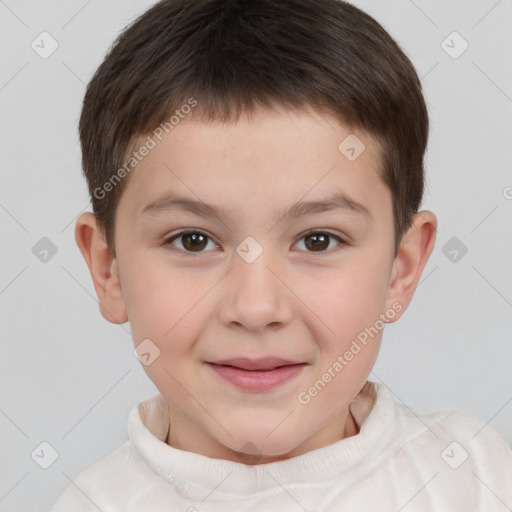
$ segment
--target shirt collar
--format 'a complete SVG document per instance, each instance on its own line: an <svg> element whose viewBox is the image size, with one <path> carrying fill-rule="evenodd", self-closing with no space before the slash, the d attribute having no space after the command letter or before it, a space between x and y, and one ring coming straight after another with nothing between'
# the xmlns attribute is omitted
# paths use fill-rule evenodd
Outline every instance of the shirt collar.
<svg viewBox="0 0 512 512"><path fill-rule="evenodd" d="M169 426L168 407L162 395L157 394L141 402L131 410L128 421L128 432L132 446L149 466L161 477L177 488L182 494L192 498L214 493L220 496L245 496L292 484L310 484L331 479L344 474L354 474L354 469L371 471L393 437L393 428L396 422L396 405L388 389L380 383L368 381L349 406L360 433L329 445L286 460L264 464L252 465L220 459L215 459L195 453L174 448L166 444Z"/></svg>

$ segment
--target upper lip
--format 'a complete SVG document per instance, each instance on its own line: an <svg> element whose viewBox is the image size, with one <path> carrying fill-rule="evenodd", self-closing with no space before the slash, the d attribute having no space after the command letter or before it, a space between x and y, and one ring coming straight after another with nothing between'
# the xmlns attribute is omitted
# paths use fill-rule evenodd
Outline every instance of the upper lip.
<svg viewBox="0 0 512 512"><path fill-rule="evenodd" d="M280 366L295 365L304 363L273 357L269 357L265 358L256 359L240 358L235 358L208 362L211 364L220 365L226 365L235 367L246 370L270 370Z"/></svg>

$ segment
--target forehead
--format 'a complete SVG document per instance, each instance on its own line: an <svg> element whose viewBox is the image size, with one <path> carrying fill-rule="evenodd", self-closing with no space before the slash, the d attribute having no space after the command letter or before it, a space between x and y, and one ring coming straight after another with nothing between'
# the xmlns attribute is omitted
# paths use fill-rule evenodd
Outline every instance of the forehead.
<svg viewBox="0 0 512 512"><path fill-rule="evenodd" d="M272 111L260 110L253 117L243 116L235 123L211 122L190 116L183 119L170 130L157 130L139 139L134 145L135 151L151 139L153 148L145 153L134 169L120 202L127 206L133 216L138 217L150 206L162 201L170 193L209 204L222 206L223 211L232 210L237 215L244 213L258 215L274 210L282 212L282 207L302 201L321 200L334 193L344 194L347 204L351 201L376 214L390 202L390 193L381 178L381 149L376 139L365 132L349 128L332 117L309 111L302 112L285 110Z"/></svg>

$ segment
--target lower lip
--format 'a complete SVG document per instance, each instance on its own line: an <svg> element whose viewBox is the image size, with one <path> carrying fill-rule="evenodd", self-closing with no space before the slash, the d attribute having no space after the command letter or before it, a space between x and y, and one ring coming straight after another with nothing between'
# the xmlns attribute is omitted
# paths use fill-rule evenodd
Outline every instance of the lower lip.
<svg viewBox="0 0 512 512"><path fill-rule="evenodd" d="M273 370L265 371L250 371L228 366L224 366L207 363L217 374L234 385L245 390L258 391L262 391L272 389L296 376L306 364L300 364L284 366Z"/></svg>

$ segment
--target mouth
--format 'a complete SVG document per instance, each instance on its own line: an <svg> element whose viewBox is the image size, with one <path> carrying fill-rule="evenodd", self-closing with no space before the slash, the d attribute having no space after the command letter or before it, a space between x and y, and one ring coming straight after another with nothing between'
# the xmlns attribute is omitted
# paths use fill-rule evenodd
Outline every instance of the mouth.
<svg viewBox="0 0 512 512"><path fill-rule="evenodd" d="M253 372L267 372L271 371L288 366L296 366L296 364L292 364L294 365L284 365L266 369L257 369L251 370L231 365L215 365L217 366L221 366L231 368L239 369L244 371ZM209 363L212 364L216 364L214 363Z"/></svg>
<svg viewBox="0 0 512 512"><path fill-rule="evenodd" d="M289 381L298 376L307 364L273 358L264 360L255 360L241 359L225 361L207 362L206 365L210 367L217 376L221 377L223 381L229 383L237 388L247 391L259 392L273 389Z"/></svg>
<svg viewBox="0 0 512 512"><path fill-rule="evenodd" d="M242 358L235 358L210 362L208 363L220 366L227 366L249 371L271 371L275 369L287 366L292 366L305 363L274 357L267 357L265 358L256 359Z"/></svg>

